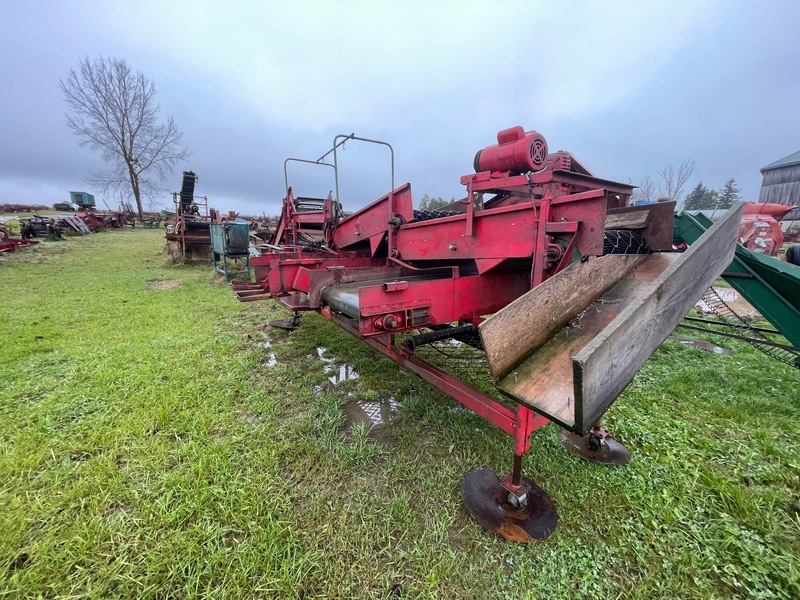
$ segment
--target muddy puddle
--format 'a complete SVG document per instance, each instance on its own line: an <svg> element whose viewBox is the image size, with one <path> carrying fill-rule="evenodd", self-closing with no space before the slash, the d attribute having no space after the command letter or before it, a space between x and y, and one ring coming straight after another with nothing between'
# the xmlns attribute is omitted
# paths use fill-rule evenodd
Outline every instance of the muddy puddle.
<svg viewBox="0 0 800 600"><path fill-rule="evenodd" d="M705 341L698 340L671 335L668 339L672 340L683 345L701 349L720 355L729 356L732 354L730 350Z"/></svg>
<svg viewBox="0 0 800 600"><path fill-rule="evenodd" d="M713 287L717 294L726 304L740 316L747 318L754 318L759 316L759 312L742 296L734 289L722 287ZM703 313L712 314L716 312L702 299L696 303L696 307Z"/></svg>
<svg viewBox="0 0 800 600"><path fill-rule="evenodd" d="M351 438L354 428L365 425L369 430L369 439L379 443L386 443L383 431L384 426L398 413L400 404L393 395L387 398L376 400L350 399L342 408L345 417L345 421L338 431L344 438ZM359 374L351 365L337 361L324 346L317 346L316 351L317 357L322 361L324 373L328 378L329 382L335 386L345 381L356 380L360 378ZM354 391L348 391L345 396L352 399L355 395ZM314 386L315 393L322 392L322 386Z"/></svg>
<svg viewBox="0 0 800 600"><path fill-rule="evenodd" d="M316 347L318 357L322 361L324 365L323 369L329 380L332 384L336 385L344 381L359 379L359 374L353 367L347 364L338 363L334 358L328 355L328 350L324 347Z"/></svg>
<svg viewBox="0 0 800 600"><path fill-rule="evenodd" d="M177 280L151 280L147 282L147 289L150 291L176 290L181 287L181 281Z"/></svg>
<svg viewBox="0 0 800 600"><path fill-rule="evenodd" d="M266 367L273 367L277 365L277 358L274 352L269 352L266 357L262 364ZM272 343L268 337L264 334L262 334L263 340L257 343L257 346L268 350L272 347Z"/></svg>
<svg viewBox="0 0 800 600"><path fill-rule="evenodd" d="M370 429L369 438L375 441L383 443L387 441L384 435L384 426L399 413L400 403L392 396L386 399L374 401L362 400L353 400L344 405L342 409L345 416L345 421L338 432L345 437L350 437L355 427L365 425Z"/></svg>
<svg viewBox="0 0 800 600"><path fill-rule="evenodd" d="M735 290L728 288L716 287L718 288L714 288L718 296L725 302L732 302L737 300L739 296ZM696 305L698 307L704 312L713 312L710 306L701 298Z"/></svg>

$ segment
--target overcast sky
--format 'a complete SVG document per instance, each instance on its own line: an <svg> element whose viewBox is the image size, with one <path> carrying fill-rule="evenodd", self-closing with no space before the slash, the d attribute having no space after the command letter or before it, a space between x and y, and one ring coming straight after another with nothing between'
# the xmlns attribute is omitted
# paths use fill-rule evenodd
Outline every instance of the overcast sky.
<svg viewBox="0 0 800 600"><path fill-rule="evenodd" d="M697 168L684 193L699 181L718 189L732 176L740 183L745 199L758 199L761 167L800 149L800 1L736 0L564 2L372 1L309 2L53 1L1 0L0 15L5 31L0 40L0 202L51 204L68 199L68 190L85 190L105 197L82 179L102 163L66 128L60 82L81 57L120 57L155 82L163 114L173 116L194 156L163 183L165 190L179 190L182 169L193 169L200 177L195 193L208 196L210 206L252 214L277 214L284 191L283 160L288 157L316 159L330 148L335 135L350 133L391 143L395 152L395 185L411 181L416 205L422 196L462 197L459 177L471 171L474 152L495 142L497 131L516 125L542 132L552 150L569 150L600 177L637 183L668 164L694 158ZM339 156L341 197L347 210L357 209L389 191L392 182L387 149L351 141ZM333 186L332 169L290 165L289 182L302 195L325 195ZM158 207L172 205L166 191Z"/></svg>

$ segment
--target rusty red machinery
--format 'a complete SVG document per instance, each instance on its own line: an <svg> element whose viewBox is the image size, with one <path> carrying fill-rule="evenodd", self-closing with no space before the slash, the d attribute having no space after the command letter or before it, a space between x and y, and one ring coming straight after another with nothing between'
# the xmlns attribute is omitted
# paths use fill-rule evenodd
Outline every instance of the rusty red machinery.
<svg viewBox="0 0 800 600"><path fill-rule="evenodd" d="M797 207L778 204L760 204L752 202L746 202L743 211L739 236L740 243L748 249L754 252L771 256L776 256L781 249L784 239L784 235L779 222L784 216Z"/></svg>
<svg viewBox="0 0 800 600"><path fill-rule="evenodd" d="M31 246L39 243L40 242L28 239L12 237L11 231L5 227L0 226L0 253L13 252L20 248Z"/></svg>
<svg viewBox="0 0 800 600"><path fill-rule="evenodd" d="M488 467L471 472L462 483L462 499L477 521L506 538L524 542L547 537L556 527L556 508L543 489L522 474L522 458L530 449L532 432L551 421L563 426L561 441L568 449L598 462L625 463L629 455L598 423L606 410L732 258L738 228L740 207L731 210L685 253L672 253L674 202L628 207L633 186L598 178L569 152L550 153L543 135L516 127L499 132L496 144L481 150L474 159L475 172L461 177L467 196L440 212L414 211L410 184L401 185L354 213L343 217L339 208L337 148L350 139L389 145L352 135L335 137L332 152L336 191L316 204L321 238L308 244L300 237L280 237L252 262L256 282L233 282L240 301L273 299L293 312L315 311L514 437L512 472L499 477ZM288 186L284 207L294 196ZM450 352L431 352L444 344Z"/></svg>
<svg viewBox="0 0 800 600"><path fill-rule="evenodd" d="M194 257L211 258L210 248L211 244L210 230L211 216L209 212L207 197L194 195L196 183L199 177L192 171L183 171L181 192L173 192L173 200L175 207L175 215L167 221L165 237L168 243L172 242L177 246L183 259Z"/></svg>
<svg viewBox="0 0 800 600"><path fill-rule="evenodd" d="M296 197L289 183L288 170L288 165L293 162L335 168L332 164L324 162L324 156L316 161L294 158L287 158L284 162L284 179L286 195L283 200L281 213L275 231L269 241L271 245L292 246L315 244L331 241L332 224L341 218L341 205L334 202L331 194L326 198L302 197Z"/></svg>

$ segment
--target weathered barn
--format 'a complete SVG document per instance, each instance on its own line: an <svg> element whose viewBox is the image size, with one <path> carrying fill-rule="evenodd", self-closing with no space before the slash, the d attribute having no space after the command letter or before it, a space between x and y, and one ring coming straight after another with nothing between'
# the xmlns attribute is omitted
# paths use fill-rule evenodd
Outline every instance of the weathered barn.
<svg viewBox="0 0 800 600"><path fill-rule="evenodd" d="M800 206L800 150L772 163L760 169L763 177L759 198L759 203L774 203L778 204ZM800 219L800 209L789 212L783 220L795 220Z"/></svg>

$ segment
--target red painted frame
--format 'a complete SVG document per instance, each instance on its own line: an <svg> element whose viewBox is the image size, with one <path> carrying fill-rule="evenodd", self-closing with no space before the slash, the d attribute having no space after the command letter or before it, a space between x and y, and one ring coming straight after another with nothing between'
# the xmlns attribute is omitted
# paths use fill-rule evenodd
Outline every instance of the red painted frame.
<svg viewBox="0 0 800 600"><path fill-rule="evenodd" d="M518 404L514 410L493 398L469 386L418 358L412 353L402 347L398 348L393 343L392 336L362 338L358 330L348 322L326 308L319 312L326 318L333 322L402 367L410 371L449 396L470 410L515 438L514 455L520 457L530 449L530 435L537 429L550 421L524 405Z"/></svg>
<svg viewBox="0 0 800 600"><path fill-rule="evenodd" d="M521 404L512 409L502 402L467 385L415 356L411 350L394 344L394 334L457 321L477 323L484 315L496 312L568 265L577 251L581 256L602 255L606 210L627 205L633 186L596 178L568 153L549 154L545 171L523 175L482 172L460 178L468 193L453 215L416 223L408 183L336 223L331 210L313 218L322 218L328 248L312 251L294 246L276 249L250 261L256 272L256 284L238 286L241 301L275 298L290 310L317 310L326 318L514 437L514 471L508 480L512 490L520 484L521 456L529 450L531 433L549 421ZM359 281L357 315L342 316L326 305L321 296L328 286ZM293 211L291 188L285 200L280 235L292 245L298 241L296 234L302 221Z"/></svg>

